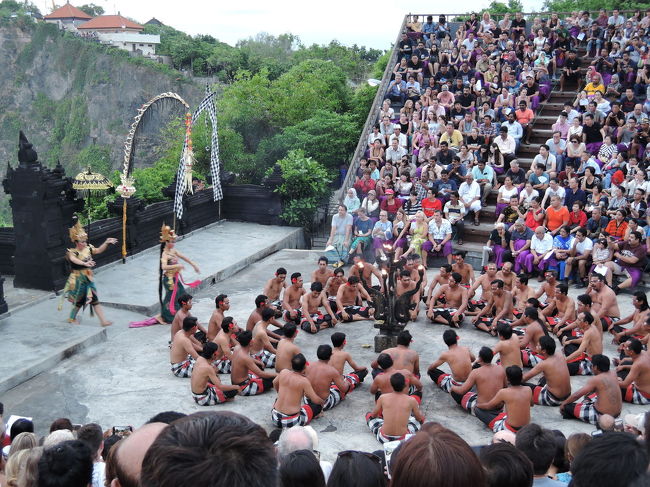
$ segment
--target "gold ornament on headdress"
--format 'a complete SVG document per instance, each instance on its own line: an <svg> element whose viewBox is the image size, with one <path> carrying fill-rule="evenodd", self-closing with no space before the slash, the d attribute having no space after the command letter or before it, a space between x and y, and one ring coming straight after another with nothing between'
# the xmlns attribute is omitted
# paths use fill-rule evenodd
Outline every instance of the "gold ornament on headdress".
<svg viewBox="0 0 650 487"><path fill-rule="evenodd" d="M174 230L169 226L163 223L161 230L160 241L161 243L166 242L174 241L176 239L176 235Z"/></svg>
<svg viewBox="0 0 650 487"><path fill-rule="evenodd" d="M72 242L83 241L87 240L87 234L85 230L78 220L75 225L69 229L69 235Z"/></svg>

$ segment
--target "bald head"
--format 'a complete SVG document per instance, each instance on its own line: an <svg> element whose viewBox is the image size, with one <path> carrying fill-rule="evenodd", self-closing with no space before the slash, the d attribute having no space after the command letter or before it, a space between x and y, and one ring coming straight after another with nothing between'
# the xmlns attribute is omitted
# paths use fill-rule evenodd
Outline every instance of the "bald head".
<svg viewBox="0 0 650 487"><path fill-rule="evenodd" d="M163 423L149 423L136 430L129 436L117 444L118 449L116 453L116 468L117 478L111 483L111 487L138 487L142 463L146 452L167 424Z"/></svg>

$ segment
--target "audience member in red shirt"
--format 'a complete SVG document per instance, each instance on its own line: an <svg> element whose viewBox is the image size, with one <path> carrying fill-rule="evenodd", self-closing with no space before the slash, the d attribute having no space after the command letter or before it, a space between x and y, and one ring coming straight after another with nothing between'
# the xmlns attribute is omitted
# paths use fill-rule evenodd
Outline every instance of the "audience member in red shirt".
<svg viewBox="0 0 650 487"><path fill-rule="evenodd" d="M580 227L585 227L588 219L586 213L582 209L582 202L575 202L572 206L572 210L569 216L569 226L571 230L571 233L575 233Z"/></svg>

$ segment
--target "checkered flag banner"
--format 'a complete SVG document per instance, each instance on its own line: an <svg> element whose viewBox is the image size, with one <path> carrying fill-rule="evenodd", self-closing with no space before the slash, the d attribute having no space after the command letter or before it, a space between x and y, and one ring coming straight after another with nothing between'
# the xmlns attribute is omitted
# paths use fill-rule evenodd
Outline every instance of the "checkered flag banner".
<svg viewBox="0 0 650 487"><path fill-rule="evenodd" d="M210 167L210 173L212 178L214 202L224 199L220 180L220 166L217 117L216 112L216 106L214 101L216 94L212 92L206 86L206 95L199 105L192 117L191 123L192 127L196 122L203 111L206 111L212 125L211 136ZM185 166L183 158L187 147L187 141L185 141L181 152L181 156L177 176L177 182L174 203L174 210L177 219L181 219L183 215L183 196L188 190L185 179Z"/></svg>

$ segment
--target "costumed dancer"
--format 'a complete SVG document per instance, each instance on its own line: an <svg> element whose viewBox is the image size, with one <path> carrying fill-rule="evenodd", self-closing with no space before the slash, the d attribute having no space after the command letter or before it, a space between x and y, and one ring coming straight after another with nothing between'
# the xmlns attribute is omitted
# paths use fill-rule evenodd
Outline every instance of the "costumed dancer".
<svg viewBox="0 0 650 487"><path fill-rule="evenodd" d="M176 234L172 228L164 224L162 224L160 242L161 242L160 255L159 275L160 279L159 284L159 298L161 306L161 313L154 318L161 324L171 324L178 307L176 299L185 293L185 285L194 288L200 284L200 280L189 283L184 283L181 274L184 267L178 260L183 260L193 267L194 271L198 274L200 271L198 266L187 257L182 254L175 249ZM163 300L162 293L164 287L165 295Z"/></svg>
<svg viewBox="0 0 650 487"><path fill-rule="evenodd" d="M78 324L77 315L80 309L89 305L91 316L96 313L102 326L108 326L113 323L106 320L102 307L99 303L92 268L96 265L92 255L102 253L107 249L108 245L118 243L116 238L108 238L99 248L88 244L86 232L78 220L75 225L69 229L70 238L76 247L67 250L66 257L70 263L71 271L63 292L63 297L69 300L74 305L67 322ZM63 306L61 302L59 309Z"/></svg>

